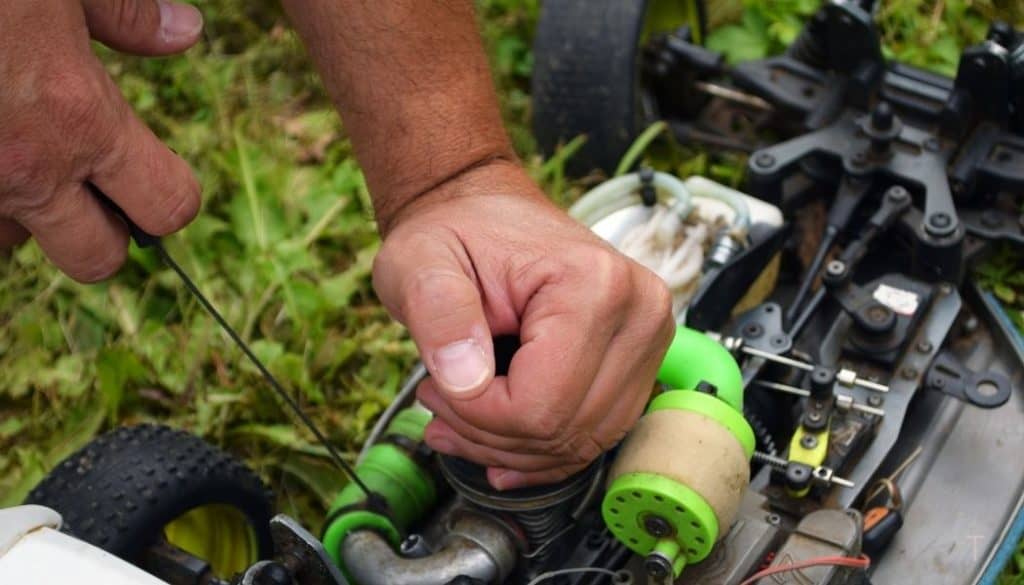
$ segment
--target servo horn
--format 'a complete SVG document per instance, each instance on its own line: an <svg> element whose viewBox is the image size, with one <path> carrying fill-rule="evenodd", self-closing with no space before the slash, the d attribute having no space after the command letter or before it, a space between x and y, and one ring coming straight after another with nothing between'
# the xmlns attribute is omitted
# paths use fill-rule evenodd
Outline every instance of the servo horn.
<svg viewBox="0 0 1024 585"><path fill-rule="evenodd" d="M647 411L628 436L609 474L609 486L602 504L602 515L611 533L628 548L648 558L651 569L671 567L677 577L686 565L698 562L708 556L719 537L725 534L735 519L743 493L749 482L749 462L756 444L753 431L741 413L743 390L742 376L734 359L720 344L699 332L679 327L658 379L676 389L664 392L651 401Z"/></svg>

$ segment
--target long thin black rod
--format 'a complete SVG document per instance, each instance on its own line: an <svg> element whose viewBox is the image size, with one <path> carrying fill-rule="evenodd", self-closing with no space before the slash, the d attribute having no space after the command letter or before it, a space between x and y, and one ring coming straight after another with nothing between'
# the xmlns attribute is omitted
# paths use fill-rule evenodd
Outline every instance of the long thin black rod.
<svg viewBox="0 0 1024 585"><path fill-rule="evenodd" d="M155 248L162 261L178 275L186 287L256 367L266 381L285 402L306 427L328 451L335 464L373 501L376 496L358 476L352 466L345 462L337 451L309 417L301 409L298 403L293 399L235 331L202 293L188 275L169 254L161 241L157 240L148 244Z"/></svg>

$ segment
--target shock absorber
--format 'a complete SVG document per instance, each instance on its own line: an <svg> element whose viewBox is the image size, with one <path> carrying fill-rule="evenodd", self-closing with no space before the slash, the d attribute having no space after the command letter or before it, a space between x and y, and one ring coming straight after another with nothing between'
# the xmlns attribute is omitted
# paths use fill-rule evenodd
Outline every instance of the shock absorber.
<svg viewBox="0 0 1024 585"><path fill-rule="evenodd" d="M634 552L647 557L647 571L658 578L679 575L685 566L706 558L717 540L727 532L736 516L743 493L749 482L749 462L756 444L753 431L742 415L743 389L742 375L733 357L718 343L698 331L679 327L658 375L660 381L673 389L654 397L647 411L627 437L609 473L609 485L602 504L602 514L608 528L617 539Z"/></svg>

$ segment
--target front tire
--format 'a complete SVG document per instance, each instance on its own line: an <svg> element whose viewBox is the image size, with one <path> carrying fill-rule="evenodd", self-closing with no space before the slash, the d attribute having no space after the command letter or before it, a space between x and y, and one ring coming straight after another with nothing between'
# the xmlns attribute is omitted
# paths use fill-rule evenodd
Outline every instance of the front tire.
<svg viewBox="0 0 1024 585"><path fill-rule="evenodd" d="M63 461L29 494L26 503L48 506L63 515L64 530L125 560L139 565L144 550L163 539L207 561L218 576L226 578L272 553L269 523L274 511L270 491L253 471L225 452L188 433L163 426L149 424L122 428L99 437Z"/></svg>

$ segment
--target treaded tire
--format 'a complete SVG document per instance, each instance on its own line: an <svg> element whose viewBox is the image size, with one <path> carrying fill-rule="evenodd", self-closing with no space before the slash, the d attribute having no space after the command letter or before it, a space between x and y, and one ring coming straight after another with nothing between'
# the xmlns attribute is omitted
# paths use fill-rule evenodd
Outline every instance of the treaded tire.
<svg viewBox="0 0 1024 585"><path fill-rule="evenodd" d="M191 434L163 426L147 424L121 428L99 437L60 463L28 496L26 503L45 505L62 514L65 531L130 562L137 562L142 551L162 537L163 527L193 508L213 504L232 506L244 514L255 534L261 558L266 558L272 551L269 523L273 513L272 494L255 473L232 456Z"/></svg>
<svg viewBox="0 0 1024 585"><path fill-rule="evenodd" d="M649 0L547 0L542 6L533 49L535 61L532 82L534 133L543 152L549 157L559 145L584 133L588 140L569 162L570 173L580 175L595 168L611 173L635 138L651 120L646 120L641 107L639 60L640 43Z"/></svg>

